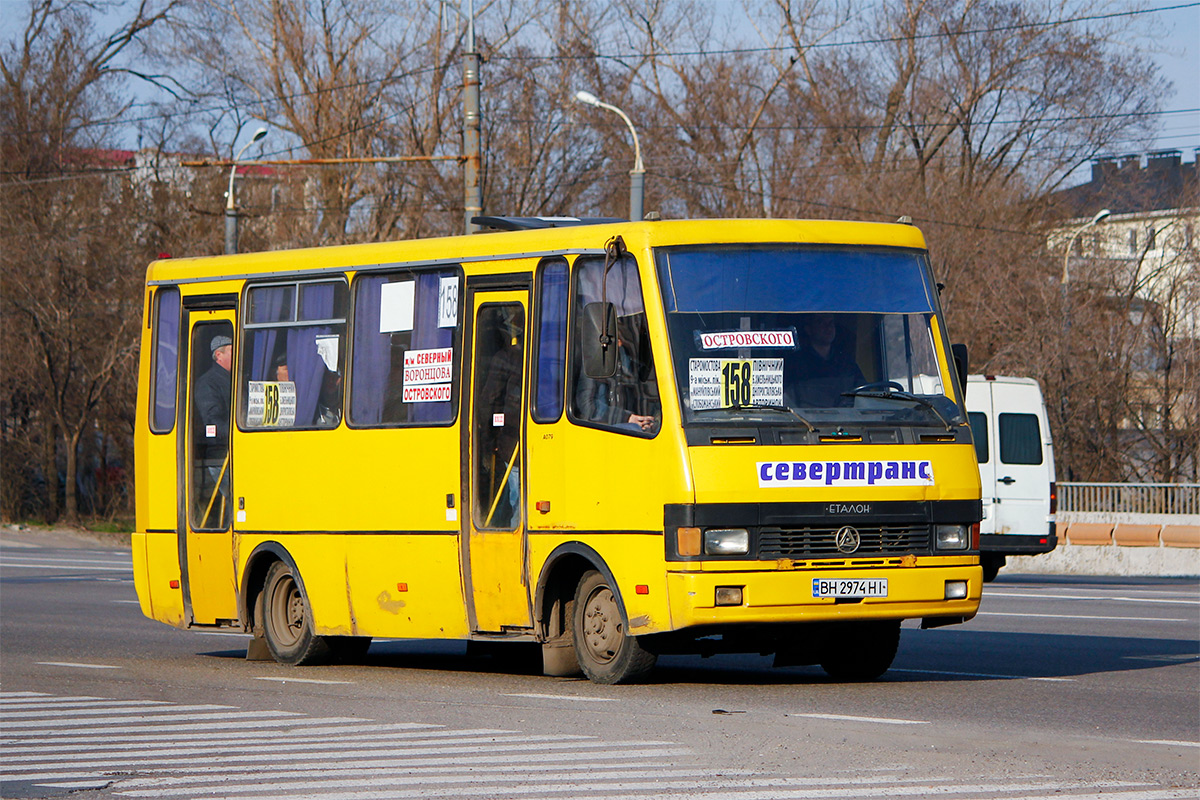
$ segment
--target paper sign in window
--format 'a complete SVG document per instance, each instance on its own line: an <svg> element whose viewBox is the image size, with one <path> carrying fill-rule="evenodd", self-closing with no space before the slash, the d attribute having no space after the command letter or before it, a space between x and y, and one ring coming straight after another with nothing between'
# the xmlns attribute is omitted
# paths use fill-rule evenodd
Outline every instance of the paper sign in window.
<svg viewBox="0 0 1200 800"><path fill-rule="evenodd" d="M248 383L247 400L247 414L246 423L248 427L291 427L295 425L297 395L294 381L252 381Z"/></svg>
<svg viewBox="0 0 1200 800"><path fill-rule="evenodd" d="M744 330L717 332L697 331L695 335L701 350L752 348L774 348L795 349L795 333L791 329L775 331L748 331Z"/></svg>
<svg viewBox="0 0 1200 800"><path fill-rule="evenodd" d="M441 277L439 285L438 312L438 328L457 327L458 305L459 283L457 275L449 277Z"/></svg>
<svg viewBox="0 0 1200 800"><path fill-rule="evenodd" d="M440 348L436 349L416 350L406 351L404 355L403 382L402 399L404 403L423 402L442 402L450 400L453 371L453 348Z"/></svg>
<svg viewBox="0 0 1200 800"><path fill-rule="evenodd" d="M328 369L333 372L338 372L339 337L336 333L331 335L319 335L315 337L318 354Z"/></svg>
<svg viewBox="0 0 1200 800"><path fill-rule="evenodd" d="M413 330L415 290L415 281L384 283L380 288L380 334Z"/></svg>
<svg viewBox="0 0 1200 800"><path fill-rule="evenodd" d="M783 359L699 359L689 359L689 386L690 406L692 410L716 409L746 405L784 406L783 389Z"/></svg>

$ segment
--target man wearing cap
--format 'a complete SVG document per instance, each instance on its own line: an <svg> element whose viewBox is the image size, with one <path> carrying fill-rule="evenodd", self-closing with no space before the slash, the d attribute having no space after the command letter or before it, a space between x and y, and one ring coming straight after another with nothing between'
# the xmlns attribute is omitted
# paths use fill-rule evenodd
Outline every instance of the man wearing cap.
<svg viewBox="0 0 1200 800"><path fill-rule="evenodd" d="M207 520L198 520L198 527L223 527L225 515L228 510L229 484L229 470L226 461L228 450L231 394L232 390L231 364L232 360L232 342L228 335L216 335L210 342L211 355L214 363L196 382L193 396L195 405L194 419L196 420L194 445L196 464L203 467L204 485L197 497L198 516L205 516L205 509L209 511ZM221 497L210 505L211 495L219 482Z"/></svg>

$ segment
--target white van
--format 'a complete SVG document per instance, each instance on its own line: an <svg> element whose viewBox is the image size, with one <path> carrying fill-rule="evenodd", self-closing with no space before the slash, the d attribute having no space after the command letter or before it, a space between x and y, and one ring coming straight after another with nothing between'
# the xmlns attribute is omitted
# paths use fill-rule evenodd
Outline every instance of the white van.
<svg viewBox="0 0 1200 800"><path fill-rule="evenodd" d="M967 382L966 405L978 457L983 496L983 517L980 527L980 549L985 581L991 581L1005 563L1007 555L1031 555L1052 551L1057 543L1055 524L1056 504L1055 470L1052 443L1044 399L1037 380L1028 378L982 375L970 375Z"/></svg>

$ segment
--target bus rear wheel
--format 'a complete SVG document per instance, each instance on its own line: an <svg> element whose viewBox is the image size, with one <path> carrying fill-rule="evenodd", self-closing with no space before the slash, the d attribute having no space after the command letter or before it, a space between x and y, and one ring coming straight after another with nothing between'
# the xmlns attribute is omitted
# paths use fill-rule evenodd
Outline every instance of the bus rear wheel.
<svg viewBox="0 0 1200 800"><path fill-rule="evenodd" d="M263 621L264 636L272 656L279 663L296 666L322 663L330 659L331 651L326 638L315 634L311 611L292 567L281 561L275 561L268 570L262 595Z"/></svg>
<svg viewBox="0 0 1200 800"><path fill-rule="evenodd" d="M643 649L635 637L628 634L627 624L612 588L600 572L593 570L583 575L577 587L573 605L572 624L575 650L580 668L591 681L601 684L615 684L632 680L649 672L656 663L657 656Z"/></svg>
<svg viewBox="0 0 1200 800"><path fill-rule="evenodd" d="M897 651L900 637L900 622L897 620L846 624L828 638L820 663L823 669L830 677L840 681L869 681L878 678L891 666Z"/></svg>

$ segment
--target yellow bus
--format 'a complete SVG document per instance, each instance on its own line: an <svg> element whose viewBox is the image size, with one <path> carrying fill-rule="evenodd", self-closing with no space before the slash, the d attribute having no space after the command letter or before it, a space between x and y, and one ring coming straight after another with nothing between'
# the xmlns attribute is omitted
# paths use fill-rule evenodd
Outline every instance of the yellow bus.
<svg viewBox="0 0 1200 800"><path fill-rule="evenodd" d="M229 627L253 633L250 654L296 665L361 655L375 636L540 644L545 672L614 684L644 675L661 653L774 652L777 665L819 665L835 679L869 680L889 669L905 618L930 627L967 621L977 612L982 584L978 553L981 486L963 400L966 351L950 346L923 238L913 225L828 221L726 220L575 223L567 219L489 218L497 232L458 237L158 261L148 267L136 434L136 531L132 538L137 592L144 615L182 628Z"/></svg>

